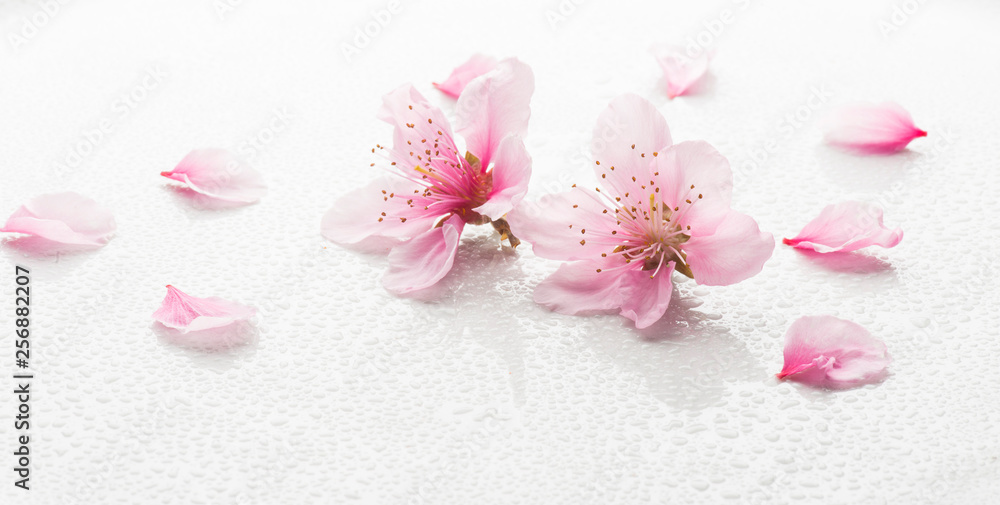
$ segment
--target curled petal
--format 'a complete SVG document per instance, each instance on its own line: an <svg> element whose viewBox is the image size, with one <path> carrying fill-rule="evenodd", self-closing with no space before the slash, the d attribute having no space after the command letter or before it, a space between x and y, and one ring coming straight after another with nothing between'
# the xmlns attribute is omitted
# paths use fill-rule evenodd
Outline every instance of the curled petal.
<svg viewBox="0 0 1000 505"><path fill-rule="evenodd" d="M883 210L878 206L855 201L849 201L825 207L819 216L805 226L797 237L784 239L783 243L797 248L813 250L822 253L826 253L838 251L849 252L873 245L890 248L898 244L904 235L900 228L890 229L883 224Z"/></svg>
<svg viewBox="0 0 1000 505"><path fill-rule="evenodd" d="M686 261L698 283L706 285L728 285L736 283L758 274L767 260L771 257L774 247L774 239L770 233L761 232L755 220L747 215L731 210L720 223L712 235L692 237L683 247L686 257Z"/></svg>
<svg viewBox="0 0 1000 505"><path fill-rule="evenodd" d="M649 270L628 270L622 275L621 286L622 294L621 315L633 320L638 329L646 328L660 319L668 308L672 293L671 275L674 270L674 263L669 263L653 276Z"/></svg>
<svg viewBox="0 0 1000 505"><path fill-rule="evenodd" d="M476 78L490 71L497 66L497 62L495 58L479 54L475 54L466 62L454 69L448 78L442 83L432 83L436 88L448 95L454 98L458 98L461 93L469 83Z"/></svg>
<svg viewBox="0 0 1000 505"><path fill-rule="evenodd" d="M887 367L891 361L884 343L874 337L864 328L853 322L830 316L806 316L795 321L787 331L784 352L784 367L776 376L780 379L786 378L813 386L834 389L843 389L881 381L887 373Z"/></svg>
<svg viewBox="0 0 1000 505"><path fill-rule="evenodd" d="M668 98L672 99L676 97L687 93L703 78L707 71L711 55L709 51L703 49L696 57L690 57L681 46L664 46L655 51L657 60L662 70Z"/></svg>
<svg viewBox="0 0 1000 505"><path fill-rule="evenodd" d="M322 235L329 240L343 245L358 244L372 237L385 237L397 239L404 239L414 237L428 230L438 217L431 214L416 214L407 203L407 199L418 186L404 179L397 177L383 177L375 180L366 186L352 191L339 198L335 204L323 217L321 227Z"/></svg>
<svg viewBox="0 0 1000 505"><path fill-rule="evenodd" d="M530 67L515 58L510 58L500 62L495 69L473 80L460 95L456 107L457 114L456 131L465 138L468 151L479 158L484 168L488 167L501 141L510 134L525 136L530 116L530 100L534 90L534 76Z"/></svg>
<svg viewBox="0 0 1000 505"><path fill-rule="evenodd" d="M651 102L634 94L624 94L614 99L601 114L594 129L591 148L595 162L594 171L604 187L611 189L619 195L639 189L643 181L648 182L651 172L650 168L656 154L672 144L672 138L665 119Z"/></svg>
<svg viewBox="0 0 1000 505"><path fill-rule="evenodd" d="M190 151L172 171L160 172L162 176L186 184L192 191L223 201L239 203L255 203L266 194L266 188L259 173L234 154L224 149L209 148Z"/></svg>
<svg viewBox="0 0 1000 505"><path fill-rule="evenodd" d="M86 246L101 246L107 243L116 229L116 223L110 212L93 200L73 192L65 192L38 196L28 201L10 216L0 232L28 234L53 242L64 244Z"/></svg>
<svg viewBox="0 0 1000 505"><path fill-rule="evenodd" d="M835 111L827 121L825 139L827 143L852 151L869 154L887 154L902 150L915 138L927 136L927 132L916 127L910 114L899 105L892 101L879 104L862 103L845 106Z"/></svg>
<svg viewBox="0 0 1000 505"><path fill-rule="evenodd" d="M520 202L527 190L531 172L531 158L521 138L512 134L501 141L496 154L492 171L492 188L486 203L474 209L481 214L488 216L495 221L511 210Z"/></svg>
<svg viewBox="0 0 1000 505"><path fill-rule="evenodd" d="M622 291L620 287L623 270L614 268L621 264L620 259L597 261L582 261L563 263L558 270L540 283L535 289L533 296L535 302L549 309L563 314L574 315L590 314L618 309L622 303Z"/></svg>
<svg viewBox="0 0 1000 505"><path fill-rule="evenodd" d="M427 231L400 245L393 248L388 257L389 268L382 281L386 289L395 294L401 295L431 287L446 275L452 267L463 228L465 223L458 215L453 215L437 227Z"/></svg>
<svg viewBox="0 0 1000 505"><path fill-rule="evenodd" d="M507 220L513 232L530 243L535 254L544 258L559 260L600 260L602 254L611 253L620 242L611 233L617 229L613 212L599 202L593 194L579 188L575 188L568 192L547 195L537 202L523 202L507 216Z"/></svg>
<svg viewBox="0 0 1000 505"><path fill-rule="evenodd" d="M161 306L152 316L155 320L167 327L177 329L184 333L222 327L241 321L247 320L256 313L255 309L238 303L215 297L201 298L191 296L168 284L168 291Z"/></svg>

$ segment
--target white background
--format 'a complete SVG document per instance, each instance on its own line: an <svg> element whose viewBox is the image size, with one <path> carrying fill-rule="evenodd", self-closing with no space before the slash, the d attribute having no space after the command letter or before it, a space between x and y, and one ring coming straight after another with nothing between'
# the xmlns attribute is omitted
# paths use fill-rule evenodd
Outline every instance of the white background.
<svg viewBox="0 0 1000 505"><path fill-rule="evenodd" d="M0 393L0 502L7 503L517 503L990 503L1000 492L1000 412L997 269L997 132L1000 5L969 0L910 2L905 20L890 1L609 2L529 1L408 1L349 62L342 50L387 2L242 2L230 10L211 0L60 3L21 1L0 0L0 146L0 213L4 218L32 195L78 190L111 208L119 223L118 235L100 252L30 258L8 245L2 248L0 364L13 372L13 264L27 265L33 273L32 491L13 488L13 382ZM433 303L393 298L379 285L386 259L340 249L319 236L319 219L337 196L373 178L371 146L392 141L390 128L374 118L383 94L408 81L450 112L453 103L430 86L475 52L522 58L537 75L528 145L535 162L530 198L593 180L586 149L597 114L618 94L633 91L653 101L668 119L675 140L706 139L730 159L737 174L733 204L778 237L793 235L826 204L852 198L882 203L888 225L904 227L905 240L895 249L866 251L851 263L809 258L780 244L760 275L736 286L704 288L678 277L674 302L661 323L641 332L619 316L574 317L549 313L531 302L531 289L558 265L532 256L530 246L502 251L488 229L468 229L443 293ZM785 330L798 316L829 313L859 322L885 341L895 360L886 383L834 394L776 382ZM260 204L227 212L196 209L159 176L195 147L239 147L254 138L268 140L250 159L271 188ZM222 296L258 307L257 333L250 344L214 354L188 349L159 337L150 325L168 283L197 296ZM840 102L887 99L899 101L931 135L892 157L857 157L822 146L819 117ZM717 46L712 85L701 95L667 101L649 45L699 37ZM109 120L110 133L81 148L101 120ZM290 116L281 132L267 132L277 114ZM88 153L70 167L65 158L78 148ZM131 93L144 98L126 107L120 100ZM811 101L815 89L832 96Z"/></svg>

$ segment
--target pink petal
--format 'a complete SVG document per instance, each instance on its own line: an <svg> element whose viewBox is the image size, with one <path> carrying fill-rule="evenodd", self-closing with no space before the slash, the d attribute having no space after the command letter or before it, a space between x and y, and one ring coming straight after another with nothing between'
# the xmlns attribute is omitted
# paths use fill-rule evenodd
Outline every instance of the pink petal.
<svg viewBox="0 0 1000 505"><path fill-rule="evenodd" d="M595 162L594 168L598 179L605 188L613 189L618 196L640 189L638 185L648 182L651 172L650 167L654 161L654 154L664 150L672 144L670 132L665 119L651 102L633 94L624 94L612 100L608 107L600 115L594 130L591 148Z"/></svg>
<svg viewBox="0 0 1000 505"><path fill-rule="evenodd" d="M494 166L492 170L492 189L487 202L474 210L495 220L502 217L521 201L528 188L528 184L531 174L531 158L521 138L512 134L501 141L494 159Z"/></svg>
<svg viewBox="0 0 1000 505"><path fill-rule="evenodd" d="M502 60L494 70L477 78L469 83L458 99L456 106L457 116L456 129L466 140L467 150L479 158L483 167L487 167L503 138L511 134L525 136L530 115L530 100L534 90L534 76L530 67L515 58Z"/></svg>
<svg viewBox="0 0 1000 505"><path fill-rule="evenodd" d="M864 328L853 322L829 316L806 316L795 321L787 331L784 352L784 368L777 375L779 379L788 378L811 386L838 389L848 388L881 381L887 373L887 366L891 361L884 343L874 337Z"/></svg>
<svg viewBox="0 0 1000 505"><path fill-rule="evenodd" d="M622 294L621 315L633 320L638 329L646 328L660 319L668 308L672 292L671 276L674 270L674 264L670 263L663 266L655 276L651 276L651 271L643 270L630 270L623 274L621 282Z"/></svg>
<svg viewBox="0 0 1000 505"><path fill-rule="evenodd" d="M266 194L266 188L259 173L234 154L224 149L211 148L207 149L192 150L171 172L161 172L162 176L185 184L195 192L223 201L241 203L255 203Z"/></svg>
<svg viewBox="0 0 1000 505"><path fill-rule="evenodd" d="M116 223L110 212L93 200L73 192L41 195L30 200L11 215L0 232L28 234L56 243L87 246L101 246L107 243L116 229Z"/></svg>
<svg viewBox="0 0 1000 505"><path fill-rule="evenodd" d="M344 245L359 244L369 238L380 237L403 239L414 237L430 229L438 217L430 214L414 217L405 199L396 196L412 194L417 185L400 177L384 177L375 180L366 186L351 191L338 199L334 206L324 215L321 225L322 234L329 240ZM411 216L404 221L402 216Z"/></svg>
<svg viewBox="0 0 1000 505"><path fill-rule="evenodd" d="M761 232L755 220L744 214L731 210L720 223L712 235L694 236L683 245L683 250L686 254L686 261L698 283L705 285L730 285L754 276L760 272L764 264L772 255L774 247L774 239L770 233Z"/></svg>
<svg viewBox="0 0 1000 505"><path fill-rule="evenodd" d="M535 288L533 296L535 302L549 309L563 314L574 315L590 314L618 309L622 302L622 293L620 287L621 278L624 271L616 268L622 262L616 259L597 261L582 261L563 263L557 271L544 280ZM602 269L601 273L596 271Z"/></svg>
<svg viewBox="0 0 1000 505"><path fill-rule="evenodd" d="M442 83L433 83L436 88L448 95L452 97L457 98L469 83L476 78L490 71L497 66L497 62L495 58L479 54L475 54L466 62L454 69L448 78Z"/></svg>
<svg viewBox="0 0 1000 505"><path fill-rule="evenodd" d="M465 223L459 216L454 215L443 222L441 226L431 229L401 245L393 248L389 255L389 269L383 278L383 284L386 289L398 295L406 294L433 286L449 272L452 267L463 228Z"/></svg>
<svg viewBox="0 0 1000 505"><path fill-rule="evenodd" d="M708 51L702 50L697 57L689 57L683 48L679 46L664 46L656 50L656 58L663 72L667 96L671 99L689 92L696 83L706 74L711 55Z"/></svg>
<svg viewBox="0 0 1000 505"><path fill-rule="evenodd" d="M410 84L406 84L383 96L383 104L377 115L379 119L394 126L394 143L390 155L393 161L404 167L412 168L416 162L408 153L415 151L413 145L422 145L426 140L440 138L439 149L443 155L464 156L465 152L457 153L458 149L455 145L450 124L443 112L437 107L432 105Z"/></svg>
<svg viewBox="0 0 1000 505"><path fill-rule="evenodd" d="M669 208L678 208L676 219L683 228L692 227L685 233L691 236L709 235L713 233L721 221L729 215L733 181L733 175L728 160L711 145L703 141L685 141L663 150L656 158L655 171L658 175L652 177L663 191L662 198Z"/></svg>
<svg viewBox="0 0 1000 505"><path fill-rule="evenodd" d="M849 252L873 245L890 248L898 244L903 236L903 231L898 228L890 230L883 223L883 210L878 206L855 201L850 201L831 205L823 209L819 216L805 226L797 237L782 240L785 244L804 249L810 249L823 253L838 251Z"/></svg>
<svg viewBox="0 0 1000 505"><path fill-rule="evenodd" d="M825 139L827 143L846 149L866 154L887 154L902 150L915 138L927 136L927 132L916 127L910 114L899 105L893 102L885 102L880 104L860 103L843 107L834 112L827 121Z"/></svg>
<svg viewBox="0 0 1000 505"><path fill-rule="evenodd" d="M547 195L535 203L524 202L507 215L507 219L514 234L532 244L532 249L536 255L544 258L560 260L599 260L602 253L610 252L616 246L594 239L588 240L588 235L605 237L617 229L613 213L584 190L575 188L568 192Z"/></svg>
<svg viewBox="0 0 1000 505"><path fill-rule="evenodd" d="M222 327L250 318L257 312L254 308L230 301L215 297L199 298L188 295L173 286L167 285L168 292L161 306L153 315L154 319L165 326L177 329L184 333Z"/></svg>

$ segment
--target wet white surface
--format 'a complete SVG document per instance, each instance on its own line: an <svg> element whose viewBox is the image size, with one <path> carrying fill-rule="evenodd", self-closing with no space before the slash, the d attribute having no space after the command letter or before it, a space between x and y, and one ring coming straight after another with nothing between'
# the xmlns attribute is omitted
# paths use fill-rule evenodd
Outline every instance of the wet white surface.
<svg viewBox="0 0 1000 505"><path fill-rule="evenodd" d="M1000 412L998 316L996 130L1000 8L987 1L925 2L884 37L879 23L893 23L894 2L718 2L697 6L588 1L479 3L399 0L400 10L350 62L342 50L387 2L327 3L245 1L220 14L221 1L66 3L52 15L37 14L55 2L0 1L4 79L0 80L0 213L5 217L31 195L76 190L111 207L120 225L116 238L100 252L37 258L5 244L1 251L0 364L13 373L13 264L32 268L32 491L13 488L14 395L0 393L1 503L638 503L989 503L1000 491ZM319 219L338 195L370 179L371 146L391 141L390 129L374 117L382 94L409 80L446 109L451 103L429 86L474 52L520 57L535 69L536 87L528 145L535 162L531 198L592 180L587 142L598 113L618 94L633 91L651 99L666 116L676 140L706 139L729 157L737 173L733 204L777 236L792 236L827 203L852 198L882 202L888 224L902 226L907 235L896 249L867 251L850 264L811 259L780 245L760 276L733 287L699 287L678 277L674 303L661 323L639 333L620 316L569 317L548 313L531 302L531 288L558 264L501 248L486 230L467 229L454 270L433 303L393 298L378 283L386 259L343 250L319 237ZM829 394L777 381L784 330L806 314L831 314L854 320L885 340L896 362L882 385ZM246 148L257 138L251 162L265 176L271 192L259 205L221 212L195 208L158 175L196 147ZM247 345L212 353L185 348L154 332L150 320L167 283L198 296L221 296L259 307L256 332ZM896 156L860 158L821 146L818 116L839 102L886 99L899 101L930 134ZM712 84L703 94L667 101L648 47L652 42L686 41L719 26ZM107 134L87 138L105 120ZM89 153L67 164L73 149Z"/></svg>

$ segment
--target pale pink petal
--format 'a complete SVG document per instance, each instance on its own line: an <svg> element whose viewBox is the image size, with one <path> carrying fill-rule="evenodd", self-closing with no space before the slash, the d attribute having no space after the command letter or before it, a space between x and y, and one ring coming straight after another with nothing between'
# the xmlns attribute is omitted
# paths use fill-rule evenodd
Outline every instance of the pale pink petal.
<svg viewBox="0 0 1000 505"><path fill-rule="evenodd" d="M664 46L655 50L657 60L662 70L668 98L673 98L688 93L703 78L707 71L711 55L709 51L705 50L700 51L698 55L693 57L689 56L681 46Z"/></svg>
<svg viewBox="0 0 1000 505"><path fill-rule="evenodd" d="M442 111L431 103L410 84L406 84L383 96L383 104L377 115L379 119L394 126L394 144L389 153L391 160L407 170L427 160L417 160L413 155L422 155L424 148L417 149L413 146L425 146L428 141L439 144L437 149L444 156L451 158L462 157L465 153L459 153L455 144L450 124Z"/></svg>
<svg viewBox="0 0 1000 505"><path fill-rule="evenodd" d="M711 145L703 141L685 141L667 148L656 157L654 180L658 191L662 191L663 202L675 212L675 222L679 223L689 236L711 235L730 211L733 176L728 160Z"/></svg>
<svg viewBox="0 0 1000 505"><path fill-rule="evenodd" d="M497 60L493 57L480 54L475 54L466 62L454 69L448 78L442 83L432 83L436 88L448 95L452 97L457 98L469 83L476 78L490 71L497 66Z"/></svg>
<svg viewBox="0 0 1000 505"><path fill-rule="evenodd" d="M784 352L784 368L777 375L780 380L786 378L813 386L834 389L842 389L882 381L887 373L887 367L891 361L884 343L874 337L863 327L853 322L830 316L806 316L795 321L787 331Z"/></svg>
<svg viewBox="0 0 1000 505"><path fill-rule="evenodd" d="M38 196L28 201L11 215L0 232L27 234L53 242L64 244L87 246L100 246L106 244L116 229L116 223L110 212L93 200L73 192L65 192Z"/></svg>
<svg viewBox="0 0 1000 505"><path fill-rule="evenodd" d="M825 138L827 143L856 152L872 154L887 154L902 150L915 138L927 136L927 132L916 127L910 114L899 105L893 102L886 102L879 104L862 103L845 106L835 111L827 120Z"/></svg>
<svg viewBox="0 0 1000 505"><path fill-rule="evenodd" d="M712 235L691 237L683 246L683 250L686 254L686 261L698 283L705 285L730 285L752 277L761 271L765 262L771 257L774 247L774 239L770 233L761 232L755 220L744 214L731 210L717 227Z"/></svg>
<svg viewBox="0 0 1000 505"><path fill-rule="evenodd" d="M513 134L525 137L530 116L530 100L534 90L534 76L530 67L515 58L500 61L496 68L470 82L458 99L456 106L456 131L465 138L467 150L479 158L483 167L487 167L502 140L508 135Z"/></svg>
<svg viewBox="0 0 1000 505"><path fill-rule="evenodd" d="M622 275L625 271L618 267L623 262L617 258L598 261L582 261L563 263L556 272L545 279L535 288L533 296L535 302L549 309L563 314L574 315L590 314L618 309L622 302L622 292L620 285Z"/></svg>
<svg viewBox="0 0 1000 505"><path fill-rule="evenodd" d="M492 188L486 203L474 209L478 212L495 220L502 217L520 202L527 190L531 172L531 158L520 136L512 135L502 139L494 158L494 166L492 170Z"/></svg>
<svg viewBox="0 0 1000 505"><path fill-rule="evenodd" d="M568 192L547 195L537 202L523 202L506 217L514 234L531 243L535 255L545 258L560 260L599 260L602 253L610 253L616 247L607 240L616 229L615 213L596 200L595 196L579 188L575 188Z"/></svg>
<svg viewBox="0 0 1000 505"><path fill-rule="evenodd" d="M672 144L671 135L665 119L651 102L634 94L625 94L613 99L599 117L593 133L591 148L595 163L594 168L598 179L605 188L611 189L619 196L641 189L640 185L649 182L655 156Z"/></svg>
<svg viewBox="0 0 1000 505"><path fill-rule="evenodd" d="M452 267L463 228L465 223L459 216L454 215L443 222L441 226L429 230L405 243L393 248L388 257L389 268L382 281L385 288L394 294L401 295L431 287L446 275Z"/></svg>
<svg viewBox="0 0 1000 505"><path fill-rule="evenodd" d="M162 176L185 184L193 191L222 201L241 203L255 203L267 193L261 175L246 162L227 150L215 148L192 150L171 172L160 172Z"/></svg>
<svg viewBox="0 0 1000 505"><path fill-rule="evenodd" d="M669 305L672 293L672 283L670 277L674 270L674 264L670 263L661 267L660 271L653 275L653 271L643 270L630 270L623 274L621 282L622 292L622 301L620 314L634 321L637 328L642 329L651 325L661 318Z"/></svg>
<svg viewBox="0 0 1000 505"><path fill-rule="evenodd" d="M849 252L873 245L890 248L898 244L904 235L900 228L890 229L883 224L883 210L876 205L853 201L826 206L819 216L805 226L797 237L783 239L784 243L798 248L814 250L823 253L839 251Z"/></svg>
<svg viewBox="0 0 1000 505"><path fill-rule="evenodd" d="M256 313L255 309L238 303L215 297L201 298L191 296L168 284L168 291L161 306L153 315L154 319L165 326L179 330L185 333L227 326L237 322L247 320Z"/></svg>
<svg viewBox="0 0 1000 505"><path fill-rule="evenodd" d="M322 236L341 245L357 244L371 237L384 237L403 239L414 237L430 229L438 217L431 214L415 214L406 202L407 197L419 186L399 177L385 177L374 180L366 186L351 191L338 199L334 206L324 215L321 225Z"/></svg>

